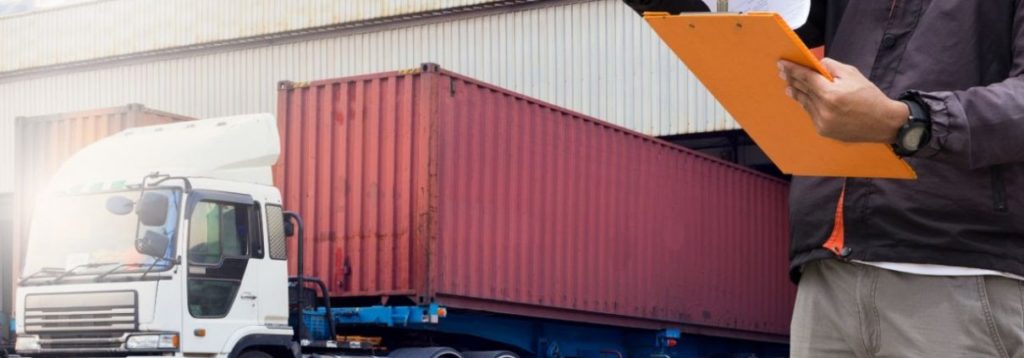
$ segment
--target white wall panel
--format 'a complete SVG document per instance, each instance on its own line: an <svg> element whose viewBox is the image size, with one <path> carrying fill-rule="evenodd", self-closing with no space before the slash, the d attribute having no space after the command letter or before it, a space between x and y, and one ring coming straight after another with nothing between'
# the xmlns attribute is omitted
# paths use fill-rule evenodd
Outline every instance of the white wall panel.
<svg viewBox="0 0 1024 358"><path fill-rule="evenodd" d="M414 67L423 62L435 62L448 69L492 83L650 135L668 135L732 129L737 125L642 20L618 0L598 0L392 29L193 56L0 83L0 177L0 193L12 190L9 172L13 159L11 134L14 116L27 116L140 103L152 108L195 117L208 117L257 112L275 112L277 82L281 80L303 81Z"/></svg>
<svg viewBox="0 0 1024 358"><path fill-rule="evenodd" d="M447 9L524 2L524 0L106 0L15 15L0 17L0 62L0 72L185 46L312 28L424 13Z"/></svg>

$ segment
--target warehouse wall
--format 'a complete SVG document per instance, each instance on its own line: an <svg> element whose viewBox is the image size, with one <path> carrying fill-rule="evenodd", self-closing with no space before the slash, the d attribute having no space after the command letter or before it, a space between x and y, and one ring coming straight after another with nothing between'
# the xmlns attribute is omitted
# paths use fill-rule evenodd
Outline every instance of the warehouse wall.
<svg viewBox="0 0 1024 358"><path fill-rule="evenodd" d="M215 0L106 0L10 16L0 17L0 54L0 73L27 68L213 42L392 17L399 17L445 9L494 4L521 3L539 0Z"/></svg>
<svg viewBox="0 0 1024 358"><path fill-rule="evenodd" d="M9 167L13 159L13 118L136 103L153 108L198 118L257 112L276 112L276 83L281 80L310 80L413 67L422 62L434 62L449 69L651 135L672 135L738 128L732 119L636 14L618 0L556 2L552 6L396 28L376 28L369 32L343 31L331 36L284 43L274 40L261 47L217 49L205 53L70 72L60 72L37 78L0 81L0 167ZM13 190L11 173L0 171L0 193Z"/></svg>

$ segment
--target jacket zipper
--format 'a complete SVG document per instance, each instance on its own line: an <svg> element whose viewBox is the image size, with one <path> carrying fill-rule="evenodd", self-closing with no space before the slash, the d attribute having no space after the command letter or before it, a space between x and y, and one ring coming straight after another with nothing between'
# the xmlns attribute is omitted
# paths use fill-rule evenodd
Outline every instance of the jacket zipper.
<svg viewBox="0 0 1024 358"><path fill-rule="evenodd" d="M993 198L994 209L998 212L1008 212L1006 191L1003 173L1003 167L999 166L995 166L991 169Z"/></svg>

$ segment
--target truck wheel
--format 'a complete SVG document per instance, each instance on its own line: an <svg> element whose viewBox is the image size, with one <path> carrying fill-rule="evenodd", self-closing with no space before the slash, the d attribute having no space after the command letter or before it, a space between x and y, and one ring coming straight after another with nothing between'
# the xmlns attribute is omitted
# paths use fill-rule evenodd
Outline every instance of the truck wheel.
<svg viewBox="0 0 1024 358"><path fill-rule="evenodd" d="M488 351L486 352L463 352L462 354L463 358L520 358L517 354L507 351Z"/></svg>
<svg viewBox="0 0 1024 358"><path fill-rule="evenodd" d="M260 351L254 350L250 350L244 352L240 354L238 358L273 358L270 354Z"/></svg>
<svg viewBox="0 0 1024 358"><path fill-rule="evenodd" d="M445 347L431 347L427 348L409 348L399 349L394 351L388 355L388 358L463 358L463 356L453 349Z"/></svg>

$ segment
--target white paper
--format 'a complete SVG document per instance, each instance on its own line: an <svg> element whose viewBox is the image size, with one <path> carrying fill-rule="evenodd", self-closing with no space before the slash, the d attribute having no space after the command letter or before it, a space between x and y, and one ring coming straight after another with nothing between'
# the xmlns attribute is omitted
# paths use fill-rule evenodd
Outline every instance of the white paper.
<svg viewBox="0 0 1024 358"><path fill-rule="evenodd" d="M811 0L702 0L708 8L715 12L729 12L736 13L757 11L762 12L776 12L784 19L791 28L796 29L803 25L806 21L811 7Z"/></svg>

